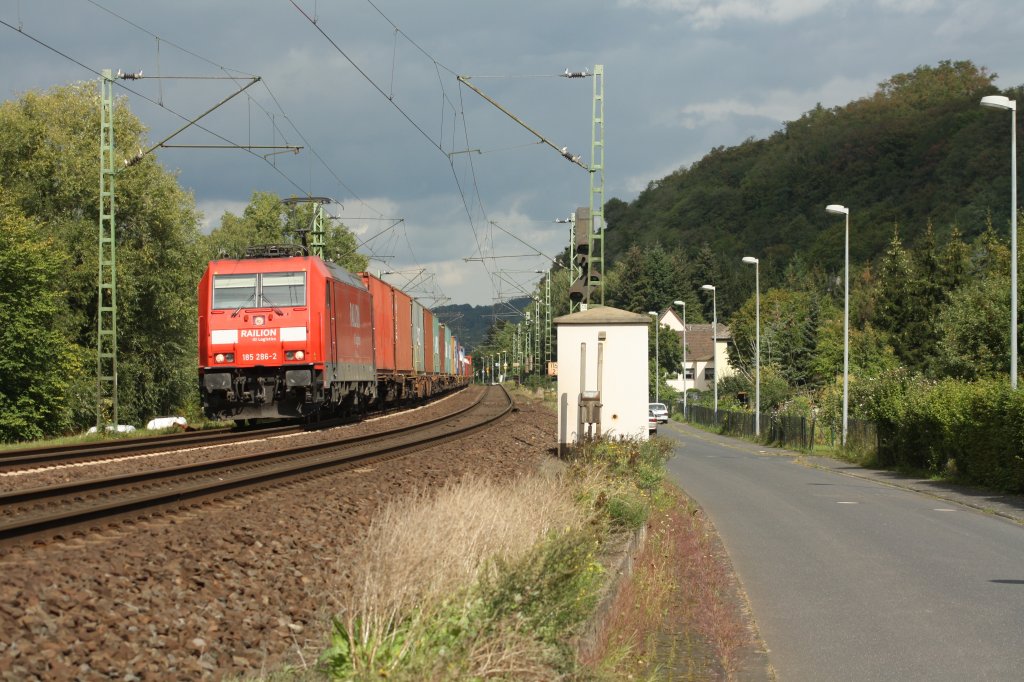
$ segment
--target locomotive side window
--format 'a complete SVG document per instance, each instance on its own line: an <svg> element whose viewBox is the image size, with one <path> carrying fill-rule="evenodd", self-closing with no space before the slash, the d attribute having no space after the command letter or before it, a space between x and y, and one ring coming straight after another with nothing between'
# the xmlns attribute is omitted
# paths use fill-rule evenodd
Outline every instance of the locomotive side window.
<svg viewBox="0 0 1024 682"><path fill-rule="evenodd" d="M261 294L262 302L272 305L281 306L300 306L305 305L305 272L300 271L296 272L266 273L261 275Z"/></svg>
<svg viewBox="0 0 1024 682"><path fill-rule="evenodd" d="M230 310L255 303L256 297L257 276L253 274L215 275L213 283L213 298L212 309L217 310Z"/></svg>

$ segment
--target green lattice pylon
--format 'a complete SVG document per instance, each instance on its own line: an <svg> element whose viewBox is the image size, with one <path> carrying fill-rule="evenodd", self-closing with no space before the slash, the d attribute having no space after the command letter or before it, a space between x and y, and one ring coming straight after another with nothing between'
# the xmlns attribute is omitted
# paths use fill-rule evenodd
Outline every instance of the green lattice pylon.
<svg viewBox="0 0 1024 682"><path fill-rule="evenodd" d="M117 331L115 208L114 130L113 117L113 79L111 70L106 69L102 72L101 87L100 184L98 237L99 245L98 268L97 335L97 386L96 419L97 430L102 431L108 418L113 425L118 425Z"/></svg>
<svg viewBox="0 0 1024 682"><path fill-rule="evenodd" d="M591 270L596 270L599 276L596 285L599 290L599 295L595 296L595 292L591 290L587 303L605 305L605 280L604 235L605 228L604 211L604 84L603 65L595 65L593 75L593 99L592 142L590 172L590 257Z"/></svg>

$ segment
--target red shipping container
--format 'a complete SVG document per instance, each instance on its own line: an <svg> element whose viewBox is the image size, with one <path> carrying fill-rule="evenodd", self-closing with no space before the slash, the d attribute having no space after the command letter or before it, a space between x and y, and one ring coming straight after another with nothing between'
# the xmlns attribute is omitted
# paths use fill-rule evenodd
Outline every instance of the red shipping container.
<svg viewBox="0 0 1024 682"><path fill-rule="evenodd" d="M330 356L332 351L330 337L335 336L332 362L338 363L338 369L361 364L368 367L371 355L365 347L364 341L372 336L372 330L369 325L371 301L364 292L356 290L353 286L346 286L343 282L333 281L334 297L330 310L335 311L333 316L329 314L324 326L330 326L324 354Z"/></svg>
<svg viewBox="0 0 1024 682"><path fill-rule="evenodd" d="M405 374L411 374L414 368L413 359L412 320L412 298L404 292L396 288L394 290L395 350L395 367L398 372Z"/></svg>
<svg viewBox="0 0 1024 682"><path fill-rule="evenodd" d="M395 317L394 288L388 283L366 272L358 273L370 292L373 303L374 354L378 373L390 373L396 370L395 341Z"/></svg>

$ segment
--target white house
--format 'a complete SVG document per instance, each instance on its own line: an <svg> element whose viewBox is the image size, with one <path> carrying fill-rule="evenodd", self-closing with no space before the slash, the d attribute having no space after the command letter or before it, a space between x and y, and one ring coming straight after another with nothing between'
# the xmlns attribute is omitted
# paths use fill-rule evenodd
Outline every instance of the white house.
<svg viewBox="0 0 1024 682"><path fill-rule="evenodd" d="M717 367L719 378L723 378L737 373L730 363L727 350L731 337L728 327L719 323L716 331L711 324L689 324L685 326L686 364L674 379L666 380L668 385L680 392L685 390L712 391ZM684 340L684 329L682 320L675 310L670 308L662 312L658 321L678 334L681 347Z"/></svg>

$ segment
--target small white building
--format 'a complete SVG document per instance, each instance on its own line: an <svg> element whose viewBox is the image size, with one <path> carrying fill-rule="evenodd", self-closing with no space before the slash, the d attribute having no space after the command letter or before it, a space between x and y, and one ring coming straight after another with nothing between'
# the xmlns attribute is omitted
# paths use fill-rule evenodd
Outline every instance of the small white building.
<svg viewBox="0 0 1024 682"><path fill-rule="evenodd" d="M644 439L648 438L648 316L603 306L553 319L557 330L558 358L558 417L559 453L587 436L626 437Z"/></svg>
<svg viewBox="0 0 1024 682"><path fill-rule="evenodd" d="M727 348L732 336L728 328L720 322L714 330L712 324L688 324L685 329L686 353L686 362L674 379L666 380L668 385L680 392L686 390L713 391L716 369L719 379L737 374L735 368L730 365ZM662 312L659 318L660 323L676 332L682 347L684 337L682 320L674 309L669 309Z"/></svg>

